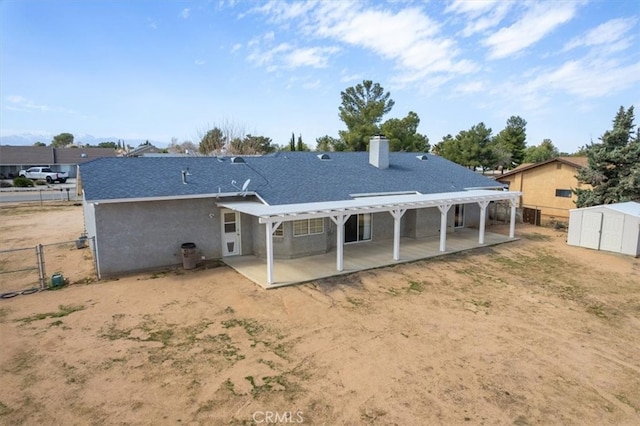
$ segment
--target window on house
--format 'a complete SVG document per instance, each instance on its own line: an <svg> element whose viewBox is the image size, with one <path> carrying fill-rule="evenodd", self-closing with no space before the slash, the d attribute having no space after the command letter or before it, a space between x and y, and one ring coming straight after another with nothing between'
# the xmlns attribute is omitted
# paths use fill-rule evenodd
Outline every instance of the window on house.
<svg viewBox="0 0 640 426"><path fill-rule="evenodd" d="M571 198L572 196L572 191L569 189L556 189L555 193L556 197L560 197Z"/></svg>
<svg viewBox="0 0 640 426"><path fill-rule="evenodd" d="M273 234L274 237L283 237L284 235L283 223L281 223L275 230Z"/></svg>
<svg viewBox="0 0 640 426"><path fill-rule="evenodd" d="M324 232L324 218L315 218L313 219L297 220L293 222L294 232L294 236L298 236L320 234Z"/></svg>
<svg viewBox="0 0 640 426"><path fill-rule="evenodd" d="M558 162L556 165L556 167L558 170L562 169L562 164Z"/></svg>

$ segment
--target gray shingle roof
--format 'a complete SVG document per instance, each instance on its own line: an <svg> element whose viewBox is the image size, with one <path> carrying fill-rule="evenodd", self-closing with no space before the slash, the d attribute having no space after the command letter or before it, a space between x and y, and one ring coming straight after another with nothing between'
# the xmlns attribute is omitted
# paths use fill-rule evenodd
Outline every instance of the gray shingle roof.
<svg viewBox="0 0 640 426"><path fill-rule="evenodd" d="M112 148L105 148L92 147L88 148L70 148L54 149L55 163L58 164L80 164L97 158L106 157L117 157L117 152Z"/></svg>
<svg viewBox="0 0 640 426"><path fill-rule="evenodd" d="M54 163L54 159L53 148L36 146L0 146L0 165L22 165L47 166Z"/></svg>
<svg viewBox="0 0 640 426"><path fill-rule="evenodd" d="M85 198L89 201L116 199L168 197L238 192L232 181L239 187L248 179L252 179L247 190L255 192L271 205L342 200L352 199L351 194L417 191L424 194L460 191L466 188L494 188L498 185L495 181L440 157L427 154L428 160L418 160L418 153L390 153L389 169L379 169L369 164L368 152L328 153L330 160L320 160L315 152L283 152L261 157L245 157L244 164L232 164L229 157L219 159L212 157L180 158L102 158L79 165ZM181 171L188 169L190 174L187 178L188 183L183 185Z"/></svg>
<svg viewBox="0 0 640 426"><path fill-rule="evenodd" d="M101 157L116 157L116 151L111 148L77 148L73 147L65 148L58 148L34 146L0 146L0 165L47 166L58 164L73 165L77 164Z"/></svg>

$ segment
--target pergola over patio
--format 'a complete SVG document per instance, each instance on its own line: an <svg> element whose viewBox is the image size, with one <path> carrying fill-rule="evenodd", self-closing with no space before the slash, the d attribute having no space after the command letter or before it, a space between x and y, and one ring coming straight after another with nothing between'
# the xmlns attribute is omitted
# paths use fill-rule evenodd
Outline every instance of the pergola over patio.
<svg viewBox="0 0 640 426"><path fill-rule="evenodd" d="M348 200L280 205L269 205L253 201L225 202L218 203L219 206L257 217L260 224L265 224L266 231L267 285L274 285L273 233L282 222L289 221L328 217L337 225L336 258L336 270L342 272L344 265L344 225L351 215L367 213L389 212L394 219L393 260L400 260L400 232L401 218L407 210L433 207L437 207L441 214L440 239L440 252L446 251L447 214L452 205L477 203L480 208L480 221L478 243L484 244L487 205L493 201L508 201L511 208L509 238L515 238L515 220L517 199L522 193L513 191L477 190L432 194L413 194L365 196Z"/></svg>

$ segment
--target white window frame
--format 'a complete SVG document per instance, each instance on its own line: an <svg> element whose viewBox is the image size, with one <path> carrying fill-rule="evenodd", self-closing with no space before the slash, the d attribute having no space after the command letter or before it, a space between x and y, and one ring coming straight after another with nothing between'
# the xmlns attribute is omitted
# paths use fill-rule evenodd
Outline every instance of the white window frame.
<svg viewBox="0 0 640 426"><path fill-rule="evenodd" d="M324 218L312 218L308 219L297 220L293 221L293 233L294 237L324 234ZM302 227L306 227L306 230L300 229L301 233L296 230L296 224L301 225L305 222L307 224ZM312 226L311 221L319 225L320 230L318 232L318 226Z"/></svg>
<svg viewBox="0 0 640 426"><path fill-rule="evenodd" d="M273 235L273 237L278 238L283 238L284 236L284 222L283 222L274 230Z"/></svg>

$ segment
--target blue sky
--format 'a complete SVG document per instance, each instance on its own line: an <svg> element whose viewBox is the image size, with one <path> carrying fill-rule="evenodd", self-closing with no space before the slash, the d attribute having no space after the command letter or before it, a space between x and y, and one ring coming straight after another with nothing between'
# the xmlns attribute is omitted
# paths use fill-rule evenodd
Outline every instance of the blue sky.
<svg viewBox="0 0 640 426"><path fill-rule="evenodd" d="M390 1L386 2L310 1L122 1L0 0L0 136L34 133L47 143L54 134L72 132L80 142L85 134L100 138L149 139L165 147L172 137L195 142L209 128L226 122L255 135L269 136L276 144L286 144L293 132L314 148L317 136L336 136L345 125L339 120L340 92L368 78L390 91L396 105L384 119L403 116L414 110L422 120L418 131L428 136L432 144L482 121L497 134L513 114L527 119L528 145L536 145L548 137L563 151L571 152L597 138L608 128L619 106L640 105L640 3L636 0L567 1Z"/></svg>

